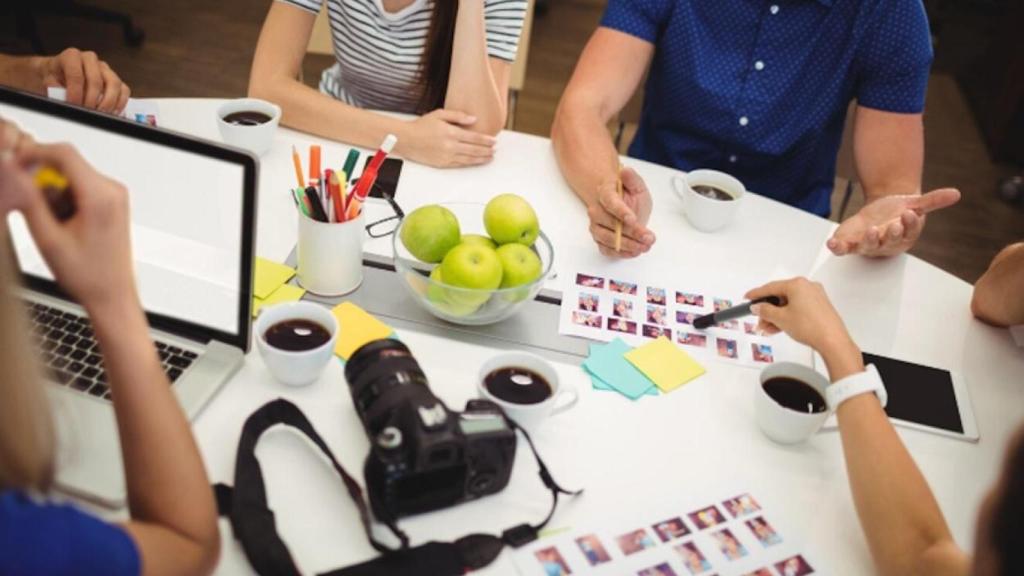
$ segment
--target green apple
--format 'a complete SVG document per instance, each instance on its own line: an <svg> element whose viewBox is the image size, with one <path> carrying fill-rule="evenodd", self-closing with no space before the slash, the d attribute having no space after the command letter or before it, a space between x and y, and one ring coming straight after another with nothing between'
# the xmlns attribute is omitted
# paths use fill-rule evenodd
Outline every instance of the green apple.
<svg viewBox="0 0 1024 576"><path fill-rule="evenodd" d="M489 201L484 210L484 225L489 235L500 245L516 243L531 247L539 234L539 224L537 216L530 204L521 197L513 194L502 194Z"/></svg>
<svg viewBox="0 0 1024 576"><path fill-rule="evenodd" d="M477 234L463 234L461 238L461 243L466 244L478 244L487 246L493 249L497 249L498 247L497 243L489 237Z"/></svg>
<svg viewBox="0 0 1024 576"><path fill-rule="evenodd" d="M477 302L466 302L464 297L460 297L456 290L445 287L440 265L430 273L430 282L427 291L427 298L439 312L457 317L467 316L475 312L486 300L481 301L476 297Z"/></svg>
<svg viewBox="0 0 1024 576"><path fill-rule="evenodd" d="M540 257L529 247L516 243L502 245L498 248L497 253L503 268L503 274L501 288L509 288L532 283L542 274L542 263Z"/></svg>
<svg viewBox="0 0 1024 576"><path fill-rule="evenodd" d="M485 291L490 291L498 288L501 284L503 272L502 266L495 249L476 244L460 244L448 252L441 264L441 273L445 284L453 287ZM473 300L478 299L482 294L471 292L456 291L449 291L449 302L454 301L457 295L459 300L468 299Z"/></svg>
<svg viewBox="0 0 1024 576"><path fill-rule="evenodd" d="M407 216L402 226L400 237L405 247L415 257L423 262L434 263L441 262L448 252L460 243L461 237L459 222L453 213L445 207L438 205L431 205L418 208Z"/></svg>

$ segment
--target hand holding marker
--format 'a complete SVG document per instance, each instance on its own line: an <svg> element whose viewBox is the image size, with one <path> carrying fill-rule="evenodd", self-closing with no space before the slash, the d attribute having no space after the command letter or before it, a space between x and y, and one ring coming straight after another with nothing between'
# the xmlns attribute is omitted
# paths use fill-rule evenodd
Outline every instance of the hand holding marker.
<svg viewBox="0 0 1024 576"><path fill-rule="evenodd" d="M784 306L783 300L776 296L768 296L766 297L758 298L748 302L710 314L701 316L694 319L693 324L694 328L704 330L712 326L726 322L730 320L750 315L751 313L751 306L761 303L766 302L776 306Z"/></svg>

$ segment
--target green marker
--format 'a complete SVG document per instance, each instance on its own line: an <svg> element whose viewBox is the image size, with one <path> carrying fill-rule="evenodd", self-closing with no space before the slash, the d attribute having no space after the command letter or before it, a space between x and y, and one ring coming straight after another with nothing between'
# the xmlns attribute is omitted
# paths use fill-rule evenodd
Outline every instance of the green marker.
<svg viewBox="0 0 1024 576"><path fill-rule="evenodd" d="M350 149L343 167L343 171L346 176L344 183L347 187L347 185L351 179L355 166L359 158L360 154L357 149Z"/></svg>
<svg viewBox="0 0 1024 576"><path fill-rule="evenodd" d="M305 202L305 191L301 188L297 188L292 191L293 197L295 201L297 206L305 216L310 217L310 214Z"/></svg>

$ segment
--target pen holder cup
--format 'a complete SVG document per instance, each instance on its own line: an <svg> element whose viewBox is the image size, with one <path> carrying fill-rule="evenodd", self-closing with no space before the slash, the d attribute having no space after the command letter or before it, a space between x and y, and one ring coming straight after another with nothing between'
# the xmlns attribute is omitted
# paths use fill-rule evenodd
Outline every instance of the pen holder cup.
<svg viewBox="0 0 1024 576"><path fill-rule="evenodd" d="M363 268L364 217L362 214L353 220L340 223L326 223L317 221L299 213L297 253L299 285L314 294L324 296L341 296L354 291L361 285L363 278Z"/></svg>

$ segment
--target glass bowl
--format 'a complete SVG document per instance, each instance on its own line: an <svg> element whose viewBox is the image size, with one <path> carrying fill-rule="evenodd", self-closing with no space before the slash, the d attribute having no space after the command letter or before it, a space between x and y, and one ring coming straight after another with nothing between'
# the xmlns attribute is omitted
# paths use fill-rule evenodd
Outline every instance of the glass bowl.
<svg viewBox="0 0 1024 576"><path fill-rule="evenodd" d="M430 279L430 273L438 264L424 263L413 256L405 247L400 238L406 220L402 220L392 237L395 270L413 299L434 316L451 323L463 325L487 325L497 323L515 314L525 303L534 299L543 287L551 272L554 260L554 251L549 239L542 230L531 249L541 258L542 272L538 278L531 283L514 287L485 290L457 287ZM438 203L453 212L459 222L461 233L487 235L483 222L484 204L465 202Z"/></svg>

